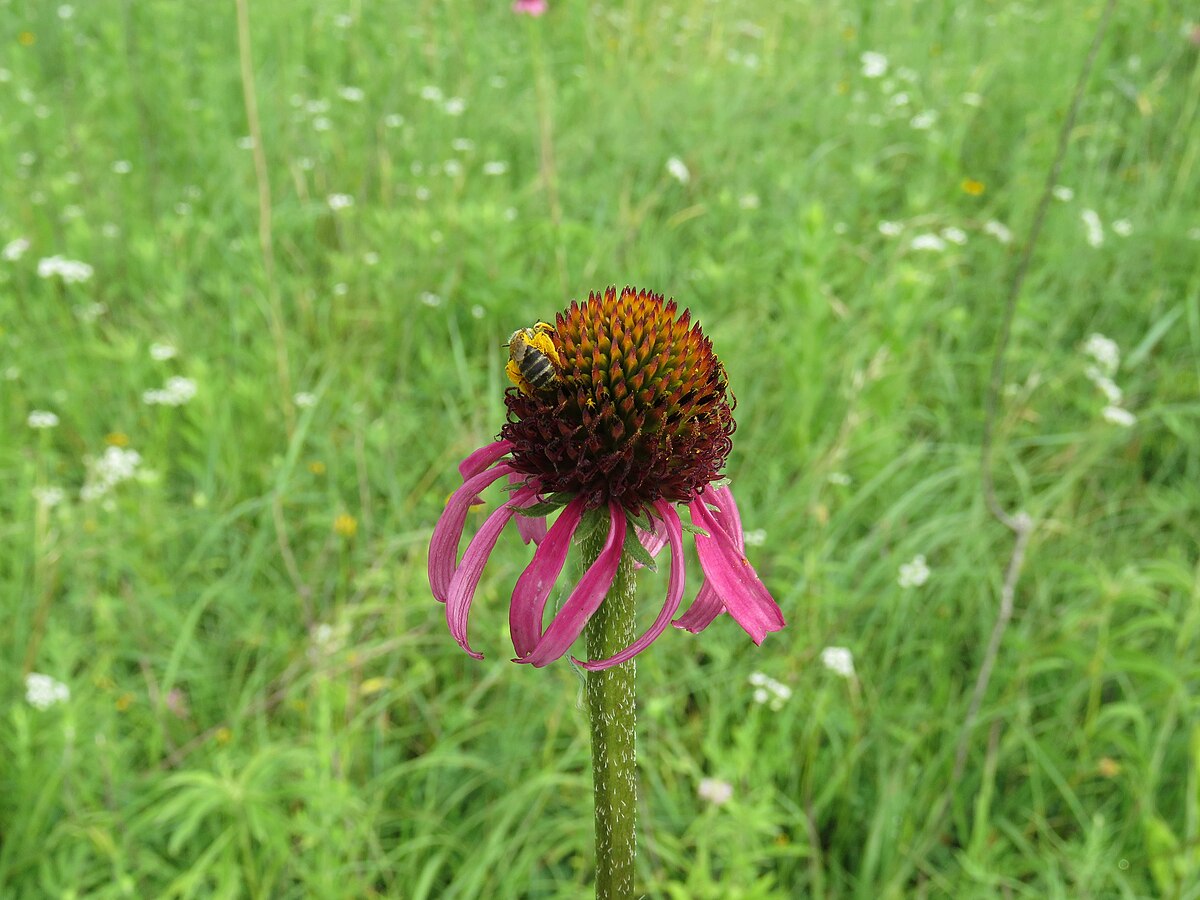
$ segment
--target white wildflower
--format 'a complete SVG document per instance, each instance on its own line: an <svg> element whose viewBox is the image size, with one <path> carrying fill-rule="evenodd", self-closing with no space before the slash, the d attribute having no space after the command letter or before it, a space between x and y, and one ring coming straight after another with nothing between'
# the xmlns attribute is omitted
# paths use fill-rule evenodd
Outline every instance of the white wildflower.
<svg viewBox="0 0 1200 900"><path fill-rule="evenodd" d="M1120 350L1118 344L1110 338L1100 333L1092 333L1086 340L1082 348L1083 353L1095 360L1103 374L1112 377L1120 367Z"/></svg>
<svg viewBox="0 0 1200 900"><path fill-rule="evenodd" d="M57 13L59 18L65 21L71 19L74 15L75 11L73 7L66 4L58 6Z"/></svg>
<svg viewBox="0 0 1200 900"><path fill-rule="evenodd" d="M459 137L451 140L451 146L456 152L465 153L473 151L475 146L474 141L468 138Z"/></svg>
<svg viewBox="0 0 1200 900"><path fill-rule="evenodd" d="M37 505L48 509L59 505L65 498L65 492L61 487L53 486L39 486L32 489L32 495Z"/></svg>
<svg viewBox="0 0 1200 900"><path fill-rule="evenodd" d="M1074 192L1072 188L1062 185L1056 185L1052 190L1052 195L1061 202L1070 202L1074 197Z"/></svg>
<svg viewBox="0 0 1200 900"><path fill-rule="evenodd" d="M175 376L167 380L163 389L155 390L149 390L143 393L143 402L149 405L180 406L184 405L194 397L197 391L197 386L194 380L180 376Z"/></svg>
<svg viewBox="0 0 1200 900"><path fill-rule="evenodd" d="M0 254L5 261L15 261L20 259L29 248L32 242L25 238L17 238L7 243L4 247Z"/></svg>
<svg viewBox="0 0 1200 900"><path fill-rule="evenodd" d="M432 85L424 85L420 91L420 97L425 100L431 102L440 103L444 97L442 90L436 86Z"/></svg>
<svg viewBox="0 0 1200 900"><path fill-rule="evenodd" d="M59 417L54 413L50 411L34 409L28 414L27 421L27 426L36 430L43 430L56 427L59 423Z"/></svg>
<svg viewBox="0 0 1200 900"><path fill-rule="evenodd" d="M87 324L93 323L101 316L107 312L107 305L97 302L90 302L92 303L81 304L74 307L73 311L81 321Z"/></svg>
<svg viewBox="0 0 1200 900"><path fill-rule="evenodd" d="M958 245L963 245L967 242L968 236L962 229L953 226L949 226L941 230L941 235L945 240Z"/></svg>
<svg viewBox="0 0 1200 900"><path fill-rule="evenodd" d="M1133 224L1127 219L1119 219L1111 222L1111 227L1114 233L1121 237L1126 237L1133 233Z"/></svg>
<svg viewBox="0 0 1200 900"><path fill-rule="evenodd" d="M1102 223L1097 213L1093 210L1089 208L1082 210L1080 216L1086 230L1086 239L1088 244L1094 248L1102 246L1104 242L1104 232Z"/></svg>
<svg viewBox="0 0 1200 900"><path fill-rule="evenodd" d="M118 160L112 163L111 169L116 174L122 175L129 174L132 170L132 164L127 160Z"/></svg>
<svg viewBox="0 0 1200 900"><path fill-rule="evenodd" d="M1136 416L1127 410L1119 406L1113 405L1108 405L1102 411L1102 415L1105 420L1113 424L1124 427L1132 427L1136 422Z"/></svg>
<svg viewBox="0 0 1200 900"><path fill-rule="evenodd" d="M342 193L335 193L327 196L327 202L331 210L338 211L352 207L354 204L354 200L353 196Z"/></svg>
<svg viewBox="0 0 1200 900"><path fill-rule="evenodd" d="M902 91L895 94L890 98L889 102L892 107L897 108L903 107L909 105L910 101L910 97L908 93Z"/></svg>
<svg viewBox="0 0 1200 900"><path fill-rule="evenodd" d="M44 710L54 705L67 702L71 696L68 686L45 674L31 672L25 677L26 695L26 701L32 706L40 710Z"/></svg>
<svg viewBox="0 0 1200 900"><path fill-rule="evenodd" d="M750 531L744 532L743 539L746 546L761 546L766 543L767 533L764 529L755 529Z"/></svg>
<svg viewBox="0 0 1200 900"><path fill-rule="evenodd" d="M372 266L377 265L380 261L380 255L374 251L367 251L362 258L365 265Z"/></svg>
<svg viewBox="0 0 1200 900"><path fill-rule="evenodd" d="M246 135L238 138L237 145L241 150L253 150L256 144L254 137L250 135Z"/></svg>
<svg viewBox="0 0 1200 900"><path fill-rule="evenodd" d="M961 100L965 105L976 108L981 107L983 103L983 98L980 94L973 92L968 92L961 95Z"/></svg>
<svg viewBox="0 0 1200 900"><path fill-rule="evenodd" d="M333 292L335 296L344 296L348 294L349 288L348 284L340 282L333 285Z"/></svg>
<svg viewBox="0 0 1200 900"><path fill-rule="evenodd" d="M928 130L937 122L938 116L937 112L933 110L926 110L912 117L909 124L913 129L920 130Z"/></svg>
<svg viewBox="0 0 1200 900"><path fill-rule="evenodd" d="M856 677L852 652L848 648L835 646L831 646L823 649L821 653L822 664L828 669L841 677L849 679Z"/></svg>
<svg viewBox="0 0 1200 900"><path fill-rule="evenodd" d="M332 129L332 123L330 119L324 116L317 116L312 121L312 126L315 131L324 132Z"/></svg>
<svg viewBox="0 0 1200 900"><path fill-rule="evenodd" d="M899 568L897 582L901 588L906 588L920 587L928 581L931 571L923 554L918 554L911 561L901 564Z"/></svg>
<svg viewBox="0 0 1200 900"><path fill-rule="evenodd" d="M698 796L714 806L720 806L731 800L733 793L733 786L728 782L722 780L710 778L705 778L700 781L697 791Z"/></svg>
<svg viewBox="0 0 1200 900"><path fill-rule="evenodd" d="M763 705L768 705L770 709L778 711L792 695L791 688L784 684L760 672L754 672L749 677L750 684L755 687L753 694L754 702Z"/></svg>
<svg viewBox="0 0 1200 900"><path fill-rule="evenodd" d="M1200 227L1194 227L1189 229L1186 233L1187 239L1194 241L1200 241Z"/></svg>
<svg viewBox="0 0 1200 900"><path fill-rule="evenodd" d="M485 317L486 311L482 305L476 304L471 307L471 314L474 319L482 319Z"/></svg>
<svg viewBox="0 0 1200 900"><path fill-rule="evenodd" d="M867 78L879 78L886 74L888 67L888 60L886 56L880 53L873 51L868 51L861 54L860 60L862 67L862 75Z"/></svg>
<svg viewBox="0 0 1200 900"><path fill-rule="evenodd" d="M354 20L350 14L341 13L334 16L333 22L335 26L341 29L346 29L352 27Z"/></svg>
<svg viewBox="0 0 1200 900"><path fill-rule="evenodd" d="M386 114L384 118L384 123L387 128L397 128L403 125L405 121L404 116L396 113Z"/></svg>
<svg viewBox="0 0 1200 900"><path fill-rule="evenodd" d="M888 220L883 220L878 223L877 228L881 235L888 237L895 237L901 235L903 227L901 223Z"/></svg>
<svg viewBox="0 0 1200 900"><path fill-rule="evenodd" d="M89 470L88 479L81 491L81 498L86 501L97 499L106 494L119 483L129 480L135 475L141 463L141 456L136 450L110 446L98 460L86 460Z"/></svg>
<svg viewBox="0 0 1200 900"><path fill-rule="evenodd" d="M178 352L176 347L171 344L163 342L156 342L151 344L148 352L153 361L166 361L176 357Z"/></svg>
<svg viewBox="0 0 1200 900"><path fill-rule="evenodd" d="M666 163L666 168L669 174L681 184L685 185L689 183L691 177L690 172L686 164L679 157L671 156Z"/></svg>
<svg viewBox="0 0 1200 900"><path fill-rule="evenodd" d="M444 112L448 115L457 117L462 115L465 111L467 107L467 102L464 98L458 97L450 97L444 103L442 107Z"/></svg>
<svg viewBox="0 0 1200 900"><path fill-rule="evenodd" d="M446 161L443 165L443 170L446 175L454 178L461 176L463 172L463 164L458 160L452 159Z"/></svg>
<svg viewBox="0 0 1200 900"><path fill-rule="evenodd" d="M362 102L365 96L364 91L360 88L353 86L343 86L338 89L338 93L341 98L347 102L356 103Z"/></svg>
<svg viewBox="0 0 1200 900"><path fill-rule="evenodd" d="M942 251L946 248L946 244L942 237L936 234L930 233L915 236L909 244L910 250L919 251L933 251L938 252Z"/></svg>
<svg viewBox="0 0 1200 900"><path fill-rule="evenodd" d="M94 271L92 266L80 261L70 260L58 255L39 260L38 269L38 275L42 278L60 277L67 284L85 282L91 278Z"/></svg>
<svg viewBox="0 0 1200 900"><path fill-rule="evenodd" d="M328 112L330 108L330 103L326 100L310 100L305 105L305 111L310 115L322 115Z"/></svg>
<svg viewBox="0 0 1200 900"><path fill-rule="evenodd" d="M761 200L757 194L752 192L741 195L738 200L739 209L747 210L758 209L761 205Z"/></svg>
<svg viewBox="0 0 1200 900"><path fill-rule="evenodd" d="M507 162L500 160L484 162L483 171L485 175L494 176L504 175L508 171L508 166Z"/></svg>
<svg viewBox="0 0 1200 900"><path fill-rule="evenodd" d="M1085 368L1085 376L1103 393L1110 404L1119 404L1123 397L1123 392L1119 386L1096 366L1090 365Z"/></svg>
<svg viewBox="0 0 1200 900"><path fill-rule="evenodd" d="M849 486L852 482L851 476L842 472L832 472L826 477L829 483L839 486Z"/></svg>
<svg viewBox="0 0 1200 900"><path fill-rule="evenodd" d="M298 408L305 409L313 407L316 403L316 397L312 392L298 392L293 395L293 402Z"/></svg>
<svg viewBox="0 0 1200 900"><path fill-rule="evenodd" d="M983 229L985 233L995 238L1002 244L1009 244L1012 240L1013 236L1010 230L1003 224L996 220L990 220L984 224Z"/></svg>
<svg viewBox="0 0 1200 900"><path fill-rule="evenodd" d="M443 301L441 296L435 293L426 291L421 293L420 298L421 302L426 305L432 307L437 307L441 305Z"/></svg>

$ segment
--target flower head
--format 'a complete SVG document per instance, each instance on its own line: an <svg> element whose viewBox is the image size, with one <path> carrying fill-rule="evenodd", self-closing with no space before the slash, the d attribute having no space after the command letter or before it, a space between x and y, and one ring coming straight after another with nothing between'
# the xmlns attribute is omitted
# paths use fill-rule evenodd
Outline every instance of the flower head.
<svg viewBox="0 0 1200 900"><path fill-rule="evenodd" d="M515 0L511 6L513 13L528 15L532 17L539 17L546 13L548 8L547 0Z"/></svg>
<svg viewBox="0 0 1200 900"><path fill-rule="evenodd" d="M70 697L69 687L48 675L33 672L25 676L26 692L26 701L32 706L38 709L43 710L59 703L65 703Z"/></svg>
<svg viewBox="0 0 1200 900"><path fill-rule="evenodd" d="M757 643L785 625L780 611L746 558L739 514L730 489L719 482L735 426L725 370L690 312L652 292L612 288L571 305L549 322L513 333L509 374L515 385L505 395L508 417L498 441L473 452L459 467L465 483L452 495L432 537L428 574L434 597L445 604L451 635L476 659L467 639L467 617L485 562L506 524L516 516L521 537L538 545L532 560L516 584L510 609L510 627L518 661L542 667L565 654L605 598L628 540L631 554L642 559L670 545L671 571L666 602L653 626L625 650L609 658L582 664L592 670L620 664L638 653L663 632L681 603L683 591L683 527L674 505L686 504L696 531L696 548L706 579L692 607L673 624L697 633L727 610ZM547 627L543 623L546 603L585 514L599 521L605 540L599 555ZM512 491L509 500L487 518L459 562L457 552L468 513L482 489L506 476Z"/></svg>

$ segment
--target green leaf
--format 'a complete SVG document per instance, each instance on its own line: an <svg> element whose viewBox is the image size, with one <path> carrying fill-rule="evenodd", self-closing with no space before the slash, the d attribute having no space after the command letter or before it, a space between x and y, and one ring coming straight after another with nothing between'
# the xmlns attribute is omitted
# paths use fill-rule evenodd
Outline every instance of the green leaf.
<svg viewBox="0 0 1200 900"><path fill-rule="evenodd" d="M652 571L657 571L655 560L639 539L632 523L627 521L627 531L623 551L644 567Z"/></svg>
<svg viewBox="0 0 1200 900"><path fill-rule="evenodd" d="M697 535L706 537L710 537L709 533L703 529L691 524L681 523L681 526L684 531Z"/></svg>

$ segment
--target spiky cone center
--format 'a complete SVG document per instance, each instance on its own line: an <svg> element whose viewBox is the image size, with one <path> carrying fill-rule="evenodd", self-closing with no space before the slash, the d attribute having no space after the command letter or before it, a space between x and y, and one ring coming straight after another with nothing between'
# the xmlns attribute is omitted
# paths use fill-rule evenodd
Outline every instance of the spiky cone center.
<svg viewBox="0 0 1200 900"><path fill-rule="evenodd" d="M510 388L505 399L509 418L500 435L512 443L513 468L537 480L543 494L562 493L583 497L589 509L613 500L635 515L656 501L687 502L721 474L735 426L726 374L707 337L685 308L680 314L676 303L650 291L610 288L602 295L594 293L557 315L551 339L558 362L555 380L538 391Z"/></svg>

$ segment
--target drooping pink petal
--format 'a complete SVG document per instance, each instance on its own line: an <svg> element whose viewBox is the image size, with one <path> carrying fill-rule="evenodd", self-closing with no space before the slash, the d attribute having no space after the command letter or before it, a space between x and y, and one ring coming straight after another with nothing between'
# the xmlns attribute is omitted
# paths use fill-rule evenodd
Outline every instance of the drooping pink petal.
<svg viewBox="0 0 1200 900"><path fill-rule="evenodd" d="M509 452L512 446L511 441L501 440L484 446L473 452L458 465L461 477L465 481L488 468L496 461Z"/></svg>
<svg viewBox="0 0 1200 900"><path fill-rule="evenodd" d="M431 539L428 562L428 573L432 593L439 602L445 602L450 582L456 567L458 550L469 509L481 491L495 481L512 471L511 464L501 463L493 468L480 473L467 480L460 488L453 493L436 525Z"/></svg>
<svg viewBox="0 0 1200 900"><path fill-rule="evenodd" d="M564 605L554 617L531 653L515 661L541 667L561 657L578 637L587 622L603 601L614 579L623 548L626 520L621 507L614 501L609 501L610 529L605 543L596 560L588 569Z"/></svg>
<svg viewBox="0 0 1200 900"><path fill-rule="evenodd" d="M695 599L687 611L672 623L676 627L695 633L701 632L713 622L718 615L724 612L724 606L716 592L706 578Z"/></svg>
<svg viewBox="0 0 1200 900"><path fill-rule="evenodd" d="M703 497L697 497L688 504L693 523L708 532L708 536L696 535L696 546L701 565L707 579L731 616L746 630L756 644L761 644L767 633L782 629L785 624L780 610L751 565L724 526L707 507Z"/></svg>
<svg viewBox="0 0 1200 900"><path fill-rule="evenodd" d="M544 517L527 516L518 514L515 519L518 531L524 543L528 545L531 541L537 545L545 538L547 531L547 525ZM526 476L514 472L509 475L510 487L526 481ZM536 495L527 505L532 505L539 501Z"/></svg>
<svg viewBox="0 0 1200 900"><path fill-rule="evenodd" d="M520 659L533 651L542 634L542 622L547 599L564 565L572 538L579 524L584 507L584 499L576 498L565 507L538 547L531 562L518 579L513 592L510 610L510 630L515 652Z"/></svg>
<svg viewBox="0 0 1200 900"><path fill-rule="evenodd" d="M686 612L673 622L673 626L698 634L714 621L716 617L724 611L724 606L719 596L706 578L703 582L695 600ZM739 512L731 490L727 485L713 489L708 502L718 507L713 516L723 527L740 553L745 556L744 538Z"/></svg>
<svg viewBox="0 0 1200 900"><path fill-rule="evenodd" d="M533 494L532 489L522 489L513 496L512 500L493 511L470 543L450 581L446 602L446 619L452 636L467 653L478 660L483 655L472 650L469 645L467 635L468 616L475 592L485 564L502 530L514 514L514 505L529 499L522 494Z"/></svg>
<svg viewBox="0 0 1200 900"><path fill-rule="evenodd" d="M668 502L659 499L654 505L662 517L662 527L671 546L671 570L665 603L659 615L647 631L624 650L606 659L579 663L583 668L592 671L597 671L624 663L640 652L661 635L679 606L684 590L684 562L681 524L677 514Z"/></svg>

